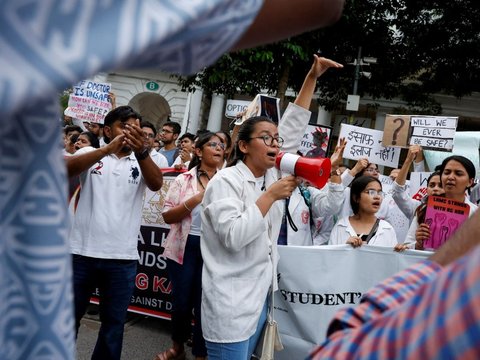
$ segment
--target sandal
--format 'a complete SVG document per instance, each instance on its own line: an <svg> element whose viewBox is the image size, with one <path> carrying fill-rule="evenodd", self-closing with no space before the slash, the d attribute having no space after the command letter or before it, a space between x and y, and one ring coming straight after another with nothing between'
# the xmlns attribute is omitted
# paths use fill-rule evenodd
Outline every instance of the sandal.
<svg viewBox="0 0 480 360"><path fill-rule="evenodd" d="M154 360L185 360L186 356L186 355L185 351L178 353L177 352L174 348L169 348L169 349L164 351L164 352L157 354Z"/></svg>

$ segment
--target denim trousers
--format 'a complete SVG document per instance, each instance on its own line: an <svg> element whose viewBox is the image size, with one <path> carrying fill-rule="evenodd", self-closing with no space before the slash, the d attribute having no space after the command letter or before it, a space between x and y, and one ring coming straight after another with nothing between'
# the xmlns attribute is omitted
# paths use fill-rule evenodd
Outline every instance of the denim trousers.
<svg viewBox="0 0 480 360"><path fill-rule="evenodd" d="M202 291L201 287L203 262L200 247L200 237L195 235L188 235L183 261L183 265L167 258L167 269L172 285L172 316L171 320L172 334L172 340L178 343L182 344L189 338L192 331L192 309L194 322L193 331L193 340L192 353L194 356L203 357L207 355L205 344L201 327L201 301Z"/></svg>
<svg viewBox="0 0 480 360"><path fill-rule="evenodd" d="M248 339L244 341L231 343L221 343L206 341L206 346L208 350L208 360L250 360L262 333L264 325L266 322L267 317L268 301L265 301L257 326L255 333Z"/></svg>
<svg viewBox="0 0 480 360"><path fill-rule="evenodd" d="M76 333L78 334L81 319L85 313L94 289L98 287L100 295L99 313L101 324L96 344L91 359L120 359L123 341L124 325L126 319L127 311L134 290L137 267L137 260L124 260L92 258L74 254L72 258L73 268L73 275L75 318Z"/></svg>

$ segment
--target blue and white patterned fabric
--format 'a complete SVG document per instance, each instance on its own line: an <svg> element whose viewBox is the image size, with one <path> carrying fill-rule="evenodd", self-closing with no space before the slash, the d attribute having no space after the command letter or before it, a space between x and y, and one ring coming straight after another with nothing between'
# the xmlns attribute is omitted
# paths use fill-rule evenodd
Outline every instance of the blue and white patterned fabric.
<svg viewBox="0 0 480 360"><path fill-rule="evenodd" d="M252 22L262 4L262 0L114 0L32 0L28 1L0 0L0 222L0 359L73 359L75 345L72 309L71 266L66 236L67 228L66 172L61 153L62 146L57 99L57 93L79 80L87 78L97 72L120 68L157 68L167 72L192 73L213 62L223 53L231 48Z"/></svg>

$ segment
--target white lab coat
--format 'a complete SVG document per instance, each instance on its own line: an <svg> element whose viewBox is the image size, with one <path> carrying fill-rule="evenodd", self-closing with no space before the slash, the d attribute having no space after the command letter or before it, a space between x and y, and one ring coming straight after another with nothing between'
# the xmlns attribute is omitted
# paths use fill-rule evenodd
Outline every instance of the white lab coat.
<svg viewBox="0 0 480 360"><path fill-rule="evenodd" d="M378 228L374 236L369 241L368 245L390 247L394 247L397 243L396 234L394 228L386 221L380 220ZM336 245L345 244L349 237L353 236L357 236L356 232L351 225L348 217L342 217L337 223L334 227L331 234L329 245Z"/></svg>
<svg viewBox="0 0 480 360"><path fill-rule="evenodd" d="M387 193L383 199L380 208L376 214L377 218L384 220L391 224L394 228L396 233L396 238L402 243L407 234L411 219L407 218L403 212L402 213L393 199L392 194ZM351 188L347 187L344 192L344 201L339 217L340 218L354 215L350 202L350 194ZM344 179L342 175L342 184L349 184L353 178L349 173ZM344 172L348 174L348 171Z"/></svg>
<svg viewBox="0 0 480 360"><path fill-rule="evenodd" d="M314 245L313 237L318 231L315 226L315 219L322 217L326 217L331 214L335 214L339 212L342 206L344 197L343 192L345 188L342 184L337 184L328 182L324 188L320 189L313 187L307 187L311 195L311 206L314 225L313 230L310 224L310 212L298 188L293 192L289 202L289 211L293 221L299 230L296 233L288 224L287 237L287 245L310 246Z"/></svg>
<svg viewBox="0 0 480 360"><path fill-rule="evenodd" d="M256 189L256 179L248 167L241 161L235 166L226 168L218 172L208 184L202 204L205 209L202 213L201 248L204 264L202 276L202 327L204 338L209 341L226 343L243 341L251 337L254 333L272 281L276 276L276 266L278 259L276 244L280 229L284 205L284 201L276 201L264 218L255 203L262 192ZM304 133L310 117L310 112L290 103L279 125L279 132L285 141L282 151L295 152L299 140ZM273 168L268 170L265 176L266 188L279 179L279 172Z"/></svg>

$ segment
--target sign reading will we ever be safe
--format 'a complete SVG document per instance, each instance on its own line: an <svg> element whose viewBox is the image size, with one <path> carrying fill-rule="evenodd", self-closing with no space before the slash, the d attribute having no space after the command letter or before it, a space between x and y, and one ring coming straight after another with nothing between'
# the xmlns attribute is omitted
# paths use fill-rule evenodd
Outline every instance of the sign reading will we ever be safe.
<svg viewBox="0 0 480 360"><path fill-rule="evenodd" d="M454 140L458 121L458 117L431 116L415 115L386 115L383 139L383 145L387 146L406 147L410 145L420 145L424 149L432 149L446 151L452 151L454 144Z"/></svg>

